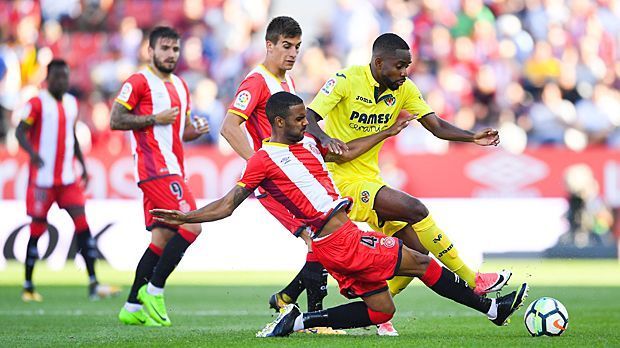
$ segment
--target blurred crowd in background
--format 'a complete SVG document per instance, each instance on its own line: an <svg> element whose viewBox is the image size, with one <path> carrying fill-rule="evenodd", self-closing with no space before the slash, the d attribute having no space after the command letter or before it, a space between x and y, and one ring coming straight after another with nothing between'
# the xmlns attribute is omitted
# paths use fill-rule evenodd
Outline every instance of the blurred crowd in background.
<svg viewBox="0 0 620 348"><path fill-rule="evenodd" d="M264 31L269 20L278 15L289 15L301 22L303 43L293 73L299 95L308 103L327 79L339 69L352 64L368 64L373 40L382 32L396 32L411 44L414 62L410 68L410 76L437 114L465 129L499 128L504 148L517 154L529 147L554 146L579 151L591 147L620 148L620 0L322 0L304 1L270 0L16 0L0 2L0 146L16 155L18 148L13 132L19 122L21 106L43 86L46 65L53 58L65 58L71 67L71 93L78 97L80 104L79 140L86 154L96 147L106 147L109 154L128 153L128 132L112 132L109 128L110 107L123 81L148 62L147 41L149 30L158 25L173 25L182 35L181 58L176 73L187 81L193 95L193 116L200 115L209 120L213 132L195 143L217 146L224 152L232 151L218 135L222 120L240 82L251 69L263 60L265 52ZM584 176L578 168L575 174L567 173L566 183L569 194L569 239L578 244L584 225L590 231L608 231L612 220L592 189L581 189ZM452 144L437 139L417 125L401 132L394 143L401 153L444 153Z"/></svg>
<svg viewBox="0 0 620 348"><path fill-rule="evenodd" d="M213 132L201 142L219 144L219 127L239 82L264 56L264 29L274 15L289 14L300 22L304 31L302 49L293 73L299 93L308 102L334 71L351 64L368 64L373 40L382 32L396 32L411 44L414 60L409 73L437 114L463 128L474 130L488 126L501 129L503 146L515 152L523 151L526 146L565 146L577 151L592 146L620 147L620 49L620 1L609 0L353 0L298 2L258 0L17 0L0 2L0 100L3 121L0 137L8 139L9 150L17 148L9 135L19 120L19 108L43 83L46 65L54 56L66 59L72 68L71 91L81 102L81 136L88 150L92 146L124 147L125 141L123 134L111 134L108 125L110 105L123 80L147 62L146 40L149 29L159 24L172 25L182 34L182 53L177 73L186 79L193 94L193 113L209 118ZM401 134L401 138L417 137L415 141L403 141L401 145L421 151L441 152L450 146L412 128Z"/></svg>

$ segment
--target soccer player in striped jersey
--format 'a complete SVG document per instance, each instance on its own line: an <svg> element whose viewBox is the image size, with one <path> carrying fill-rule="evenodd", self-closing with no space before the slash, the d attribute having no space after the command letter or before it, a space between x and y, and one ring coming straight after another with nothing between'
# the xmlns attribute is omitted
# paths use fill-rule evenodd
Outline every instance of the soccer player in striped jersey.
<svg viewBox="0 0 620 348"><path fill-rule="evenodd" d="M47 89L42 89L37 96L29 100L22 112L22 119L16 130L16 136L19 144L30 156L29 176L26 200L28 214L32 220L30 224L30 238L28 243L25 264L25 280L22 298L25 302L42 301L42 297L35 289L32 278L35 263L39 256L37 246L38 240L47 229L47 214L54 202L67 211L74 223L78 248L85 261L89 279L89 298L95 299L120 293L117 287L99 285L95 271L95 261L97 256L96 243L92 237L85 213L85 199L83 191L88 182L88 175L81 150L75 132L75 128L78 118L78 106L76 98L67 92L69 85L69 68L64 60L54 59L47 66ZM83 168L80 181L72 165L76 157Z"/></svg>
<svg viewBox="0 0 620 348"><path fill-rule="evenodd" d="M439 295L483 313L497 326L505 325L510 317L524 302L529 288L525 283L509 294L493 299L477 295L463 280L428 256L407 247L398 239L373 231L363 232L346 216L353 203L352 197L341 197L324 161L347 163L388 137L396 134L407 125L410 119L401 118L382 131L346 143L349 150L341 155L332 153L315 138L305 132L308 123L304 104L300 98L288 92L279 92L270 97L265 109L272 127L272 137L263 143L263 147L249 159L247 168L237 186L222 198L192 212L156 209L150 212L159 220L171 224L197 223L219 220L228 216L260 185L311 229L313 251L319 260L339 283L341 295L351 299L361 297L363 301L351 302L340 306L302 314L294 304L287 305L276 320L258 333L256 337L286 336L293 332L311 327L329 326L336 329L362 327L389 321L396 309L387 285L386 280L398 275L420 277L424 284Z"/></svg>
<svg viewBox="0 0 620 348"><path fill-rule="evenodd" d="M265 36L266 56L264 61L247 74L239 86L234 99L223 122L221 133L239 155L247 160L261 148L263 140L271 135L271 127L265 113L266 102L272 94L282 91L286 91L295 94L295 87L293 79L288 72L295 64L301 44L302 31L297 21L289 17L281 16L275 18L268 24ZM269 301L272 308L276 310L289 303L294 303L302 292L306 289L308 310L312 311L322 309L322 302L327 293L327 272L309 249L304 266L292 281L282 290L272 295ZM304 238L306 226L296 218L276 200L259 187L256 195L260 203L289 231L295 236ZM309 332L324 334L343 334L345 331L335 331L328 328L318 328ZM251 145L242 127L244 123L251 140Z"/></svg>
<svg viewBox="0 0 620 348"><path fill-rule="evenodd" d="M148 211L153 208L165 208L189 211L195 208L195 200L185 181L182 141L192 141L210 130L205 119L193 124L190 120L191 103L189 90L185 82L173 73L180 55L180 38L178 33L169 27L157 27L149 35L149 48L150 64L144 69L130 76L123 85L113 105L110 123L112 130L131 130L131 142L135 165L135 178L144 195L145 228L151 232L151 242L137 265L135 278L126 303L119 313L119 320L127 325L166 326L172 325L166 310L163 292L166 280L183 257L185 251L195 240L201 232L200 224L189 224L174 226L155 221Z"/></svg>

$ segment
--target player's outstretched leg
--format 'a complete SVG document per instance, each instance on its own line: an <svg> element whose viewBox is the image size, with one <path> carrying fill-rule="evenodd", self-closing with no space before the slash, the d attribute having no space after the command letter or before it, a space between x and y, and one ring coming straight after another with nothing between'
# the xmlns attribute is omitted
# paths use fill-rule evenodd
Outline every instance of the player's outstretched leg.
<svg viewBox="0 0 620 348"><path fill-rule="evenodd" d="M369 308L365 302L357 301L319 311L303 313L299 311L298 307L292 304L285 306L277 318L263 329L257 333L256 337L278 337L287 336L293 332L313 327L327 326L337 329L341 329L362 327L379 324L390 320L393 316L394 308L386 313L375 311ZM372 295L374 297L382 296L394 306L387 292Z"/></svg>
<svg viewBox="0 0 620 348"><path fill-rule="evenodd" d="M42 296L36 291L32 279L33 272L36 261L39 257L37 245L40 237L47 230L47 223L45 219L33 218L30 224L30 237L27 246L25 265L25 278L22 295L22 300L25 302L42 302L43 300Z"/></svg>
<svg viewBox="0 0 620 348"><path fill-rule="evenodd" d="M413 229L419 238L421 243L447 267L467 282L468 286L472 288L479 295L484 295L490 292L495 292L499 291L506 285L512 274L509 270L505 270L495 273L476 273L469 268L460 257L456 248L445 232L440 229L435 223L430 214L420 221L412 225Z"/></svg>
<svg viewBox="0 0 620 348"><path fill-rule="evenodd" d="M460 257L457 249L445 232L438 227L424 204L416 198L404 192L384 186L377 193L373 207L382 221L402 221L407 222L411 225L398 232L395 236L401 238L408 247L423 253L430 252L444 265L453 272L466 281L469 287L476 290L476 294L483 295L489 292L499 291L507 282L510 277L510 272L505 270L498 273L477 273L467 266ZM409 234L415 234L420 245L412 245ZM399 233L407 235L399 237ZM420 246L426 250L421 250Z"/></svg>
<svg viewBox="0 0 620 348"><path fill-rule="evenodd" d="M485 313L490 320L497 325L505 325L508 321L509 316L522 306L529 290L529 286L525 283L521 284L517 290L496 299L491 299L478 295L468 286L466 282L449 270L441 266L434 260L425 255L420 254L407 248L403 248L403 260L399 272L401 272L410 265L422 265L424 270L423 274L420 278L425 285L441 296L445 297L483 313ZM412 262L411 257L416 260Z"/></svg>

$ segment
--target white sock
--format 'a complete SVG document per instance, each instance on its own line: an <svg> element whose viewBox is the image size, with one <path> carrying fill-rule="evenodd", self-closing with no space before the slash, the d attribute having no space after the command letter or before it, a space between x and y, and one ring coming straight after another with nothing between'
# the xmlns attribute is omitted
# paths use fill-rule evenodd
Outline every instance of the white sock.
<svg viewBox="0 0 620 348"><path fill-rule="evenodd" d="M494 298L491 299L492 302L489 310L486 315L489 319L493 320L497 318L497 308L496 299Z"/></svg>
<svg viewBox="0 0 620 348"><path fill-rule="evenodd" d="M296 331L305 329L303 321L303 314L300 314L295 320L294 326L293 327L293 331Z"/></svg>
<svg viewBox="0 0 620 348"><path fill-rule="evenodd" d="M126 302L124 305L124 307L127 311L132 312L136 312L142 309L142 306L143 305L134 303Z"/></svg>
<svg viewBox="0 0 620 348"><path fill-rule="evenodd" d="M154 296L158 295L163 294L164 290L164 288L160 288L153 285L149 282L147 286L147 291L150 295L154 295Z"/></svg>

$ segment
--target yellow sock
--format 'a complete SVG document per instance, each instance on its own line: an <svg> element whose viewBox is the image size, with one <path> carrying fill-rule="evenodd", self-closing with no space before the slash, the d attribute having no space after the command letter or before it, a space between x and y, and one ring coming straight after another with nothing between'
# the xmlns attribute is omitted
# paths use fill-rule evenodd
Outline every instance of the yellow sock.
<svg viewBox="0 0 620 348"><path fill-rule="evenodd" d="M471 288L475 288L475 274L463 261L458 255L458 251L445 233L440 229L436 225L430 214L427 217L412 226L414 230L417 234L423 246L448 268L466 281Z"/></svg>
<svg viewBox="0 0 620 348"><path fill-rule="evenodd" d="M400 276L395 276L395 277L389 280L388 279L388 284L389 290L392 296L394 296L398 294L407 287L407 286L413 279L412 277Z"/></svg>

